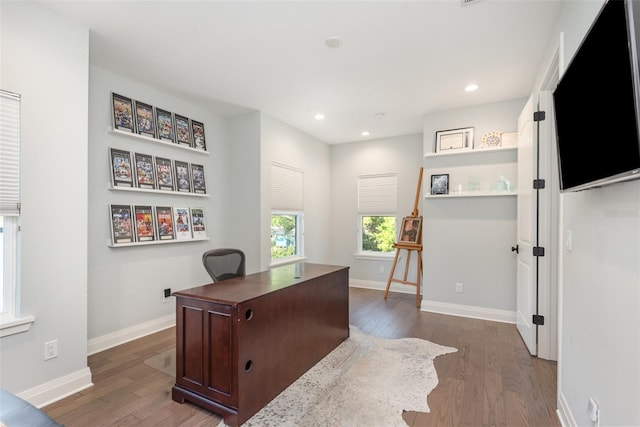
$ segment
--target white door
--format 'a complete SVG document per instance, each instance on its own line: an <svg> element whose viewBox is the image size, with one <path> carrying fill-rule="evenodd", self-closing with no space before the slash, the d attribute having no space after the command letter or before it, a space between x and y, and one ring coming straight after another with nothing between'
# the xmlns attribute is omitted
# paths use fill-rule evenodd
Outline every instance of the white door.
<svg viewBox="0 0 640 427"><path fill-rule="evenodd" d="M517 290L516 321L518 330L531 354L537 356L537 326L533 324L533 317L537 309L536 268L532 249L535 245L536 217L536 209L535 192L533 188L533 181L534 173L537 169L537 156L536 152L537 130L533 120L534 109L538 104L532 95L526 104L518 119L518 148L517 177L518 186L517 197Z"/></svg>

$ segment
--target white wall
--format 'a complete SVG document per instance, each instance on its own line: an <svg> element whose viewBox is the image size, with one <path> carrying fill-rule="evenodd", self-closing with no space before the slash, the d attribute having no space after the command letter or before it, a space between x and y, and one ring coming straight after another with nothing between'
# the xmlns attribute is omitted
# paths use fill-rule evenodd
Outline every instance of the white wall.
<svg viewBox="0 0 640 427"><path fill-rule="evenodd" d="M500 197L438 198L427 198L424 203L423 250L424 267L425 271L423 309L453 314L470 315L506 321L515 321L516 287L516 257L510 248L516 244L516 199L513 195ZM475 144L479 144L484 133L492 131L509 132L517 131L517 119L527 99L518 99L502 102L427 114L424 119L424 153L434 153L435 133L439 130L473 127ZM495 190L500 176L504 176L517 188L516 151L504 151L425 158L425 192L429 192L431 174L450 173L450 190L459 184L467 188L469 177L475 176L480 180L482 192ZM464 293L456 293L456 283L463 283Z"/></svg>
<svg viewBox="0 0 640 427"><path fill-rule="evenodd" d="M332 242L331 247L331 263L350 266L350 282L359 286L381 289L385 289L395 252L391 253L387 258L373 259L363 259L354 257L358 249L358 195L357 190L358 176L397 173L398 195L397 227L400 226L402 218L412 213L417 187L420 168L422 164L422 134L414 134L331 146L331 222L330 233ZM414 287L393 283L391 290L414 293ZM407 279L414 282L417 269L412 261ZM405 262L398 263L397 272L403 273ZM422 215L422 197L420 197L418 207ZM380 267L385 270L380 274ZM401 252L406 257L406 251ZM413 253L413 260L417 259Z"/></svg>
<svg viewBox="0 0 640 427"><path fill-rule="evenodd" d="M640 306L640 181L632 181L577 193L561 194L561 237L566 229L572 231L573 251L562 250L560 286L560 310L559 399L559 411L567 425L592 426L587 409L590 396L600 405L600 426L640 425ZM559 45L561 32L564 39L564 63L560 64L561 70L570 60L604 2L599 1L563 2L562 11L557 28L555 39L550 41L545 65ZM540 76L547 68L541 67Z"/></svg>
<svg viewBox="0 0 640 427"><path fill-rule="evenodd" d="M46 391L59 395L71 392L91 384L91 376L87 366L87 199L88 188L87 145L89 30L51 13L29 2L1 2L1 41L2 61L0 87L22 94L21 151L21 196L22 202L21 231L21 314L36 316L30 331L0 339L0 387L21 394L37 405L42 405L52 398ZM58 358L43 361L44 342L58 339ZM44 391L36 387L47 383Z"/></svg>

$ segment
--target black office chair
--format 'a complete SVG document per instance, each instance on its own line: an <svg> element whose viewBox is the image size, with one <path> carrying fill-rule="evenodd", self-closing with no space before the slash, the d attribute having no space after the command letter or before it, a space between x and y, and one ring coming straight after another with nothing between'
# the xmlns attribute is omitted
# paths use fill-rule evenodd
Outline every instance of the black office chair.
<svg viewBox="0 0 640 427"><path fill-rule="evenodd" d="M240 249L226 248L219 248L207 251L203 254L202 259L204 267L215 283L221 281L231 278L245 275L245 255Z"/></svg>

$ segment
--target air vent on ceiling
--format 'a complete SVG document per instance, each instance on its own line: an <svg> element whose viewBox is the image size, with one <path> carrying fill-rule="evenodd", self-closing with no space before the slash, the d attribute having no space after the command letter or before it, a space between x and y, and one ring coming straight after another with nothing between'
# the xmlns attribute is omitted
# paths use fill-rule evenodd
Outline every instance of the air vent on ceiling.
<svg viewBox="0 0 640 427"><path fill-rule="evenodd" d="M464 6L465 6L476 3L482 0L461 0L461 5Z"/></svg>

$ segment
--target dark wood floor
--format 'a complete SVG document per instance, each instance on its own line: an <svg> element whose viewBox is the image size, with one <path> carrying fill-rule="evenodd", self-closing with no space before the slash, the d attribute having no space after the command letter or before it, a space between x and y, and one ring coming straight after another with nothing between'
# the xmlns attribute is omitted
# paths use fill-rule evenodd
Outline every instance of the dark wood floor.
<svg viewBox="0 0 640 427"><path fill-rule="evenodd" d="M385 300L381 291L352 288L350 292L350 323L369 334L387 338L416 337L457 348L457 352L437 357L435 363L439 384L427 397L431 413L406 412L404 418L409 426L529 426L533 427L560 426L556 413L556 363L530 357L514 325L421 312L416 308L414 295L393 293ZM91 356L88 361L93 377L94 386L42 409L65 427L110 426L218 426L220 417L189 403L179 404L171 400L172 377L143 363L149 357L171 349L175 344L175 329L171 328Z"/></svg>

